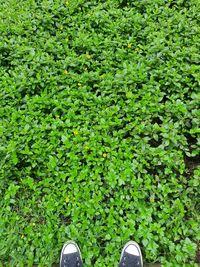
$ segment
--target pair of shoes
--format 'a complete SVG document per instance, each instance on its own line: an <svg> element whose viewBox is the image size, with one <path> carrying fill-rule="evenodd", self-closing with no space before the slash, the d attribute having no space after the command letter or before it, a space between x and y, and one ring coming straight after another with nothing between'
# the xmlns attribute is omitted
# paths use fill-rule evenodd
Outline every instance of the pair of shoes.
<svg viewBox="0 0 200 267"><path fill-rule="evenodd" d="M141 251L139 246L136 242L132 241L128 241L125 245L122 251L120 261L119 267L143 267L143 263ZM60 267L82 267L83 265L80 250L78 246L75 242L71 241L70 241L66 243L65 243L62 249L60 260Z"/></svg>

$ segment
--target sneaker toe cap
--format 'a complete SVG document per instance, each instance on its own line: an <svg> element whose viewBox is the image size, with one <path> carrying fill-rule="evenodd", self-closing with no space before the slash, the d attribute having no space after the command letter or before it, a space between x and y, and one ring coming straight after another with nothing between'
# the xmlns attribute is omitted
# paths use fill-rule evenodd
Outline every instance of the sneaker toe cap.
<svg viewBox="0 0 200 267"><path fill-rule="evenodd" d="M135 245L130 244L130 246L129 244L125 250L125 252L126 252L132 255L136 256L140 256L140 253L138 249Z"/></svg>
<svg viewBox="0 0 200 267"><path fill-rule="evenodd" d="M73 253L78 252L77 247L73 244L68 244L64 247L63 252L63 254L69 254Z"/></svg>

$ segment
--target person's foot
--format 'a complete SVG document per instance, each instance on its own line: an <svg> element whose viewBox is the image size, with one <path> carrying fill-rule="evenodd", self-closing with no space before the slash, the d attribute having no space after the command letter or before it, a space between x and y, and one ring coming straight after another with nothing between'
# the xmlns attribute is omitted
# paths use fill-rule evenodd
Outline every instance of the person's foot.
<svg viewBox="0 0 200 267"><path fill-rule="evenodd" d="M82 261L81 256L80 250L78 246L75 242L71 241L68 242L64 244L61 252L60 261L60 267L82 267L83 265Z"/></svg>
<svg viewBox="0 0 200 267"><path fill-rule="evenodd" d="M126 243L122 251L120 261L119 267L143 267L143 264L141 251L139 246L136 242L132 241L130 241Z"/></svg>

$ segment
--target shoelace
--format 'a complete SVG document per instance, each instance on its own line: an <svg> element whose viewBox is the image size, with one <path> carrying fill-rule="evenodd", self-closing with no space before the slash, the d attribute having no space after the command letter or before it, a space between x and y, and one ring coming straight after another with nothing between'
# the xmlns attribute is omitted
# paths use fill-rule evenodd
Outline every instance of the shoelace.
<svg viewBox="0 0 200 267"><path fill-rule="evenodd" d="M130 256L128 255L125 256L124 255L121 261L120 267L140 267L142 266L140 261L140 257L131 255Z"/></svg>
<svg viewBox="0 0 200 267"><path fill-rule="evenodd" d="M80 259L78 256L71 258L73 257L65 256L64 260L63 261L64 264L63 267L68 267L70 266L77 267L81 266Z"/></svg>

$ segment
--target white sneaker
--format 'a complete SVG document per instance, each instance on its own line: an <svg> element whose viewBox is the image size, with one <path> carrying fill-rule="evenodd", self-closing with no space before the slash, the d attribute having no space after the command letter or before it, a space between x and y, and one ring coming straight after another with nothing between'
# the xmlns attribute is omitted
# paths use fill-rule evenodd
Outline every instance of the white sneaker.
<svg viewBox="0 0 200 267"><path fill-rule="evenodd" d="M136 242L132 241L130 241L126 243L122 251L120 261L119 267L143 267L143 265L142 254L139 246Z"/></svg>
<svg viewBox="0 0 200 267"><path fill-rule="evenodd" d="M81 267L83 266L80 249L79 249L78 245L74 242L72 241L70 241L64 244L61 252L60 261L60 267Z"/></svg>

